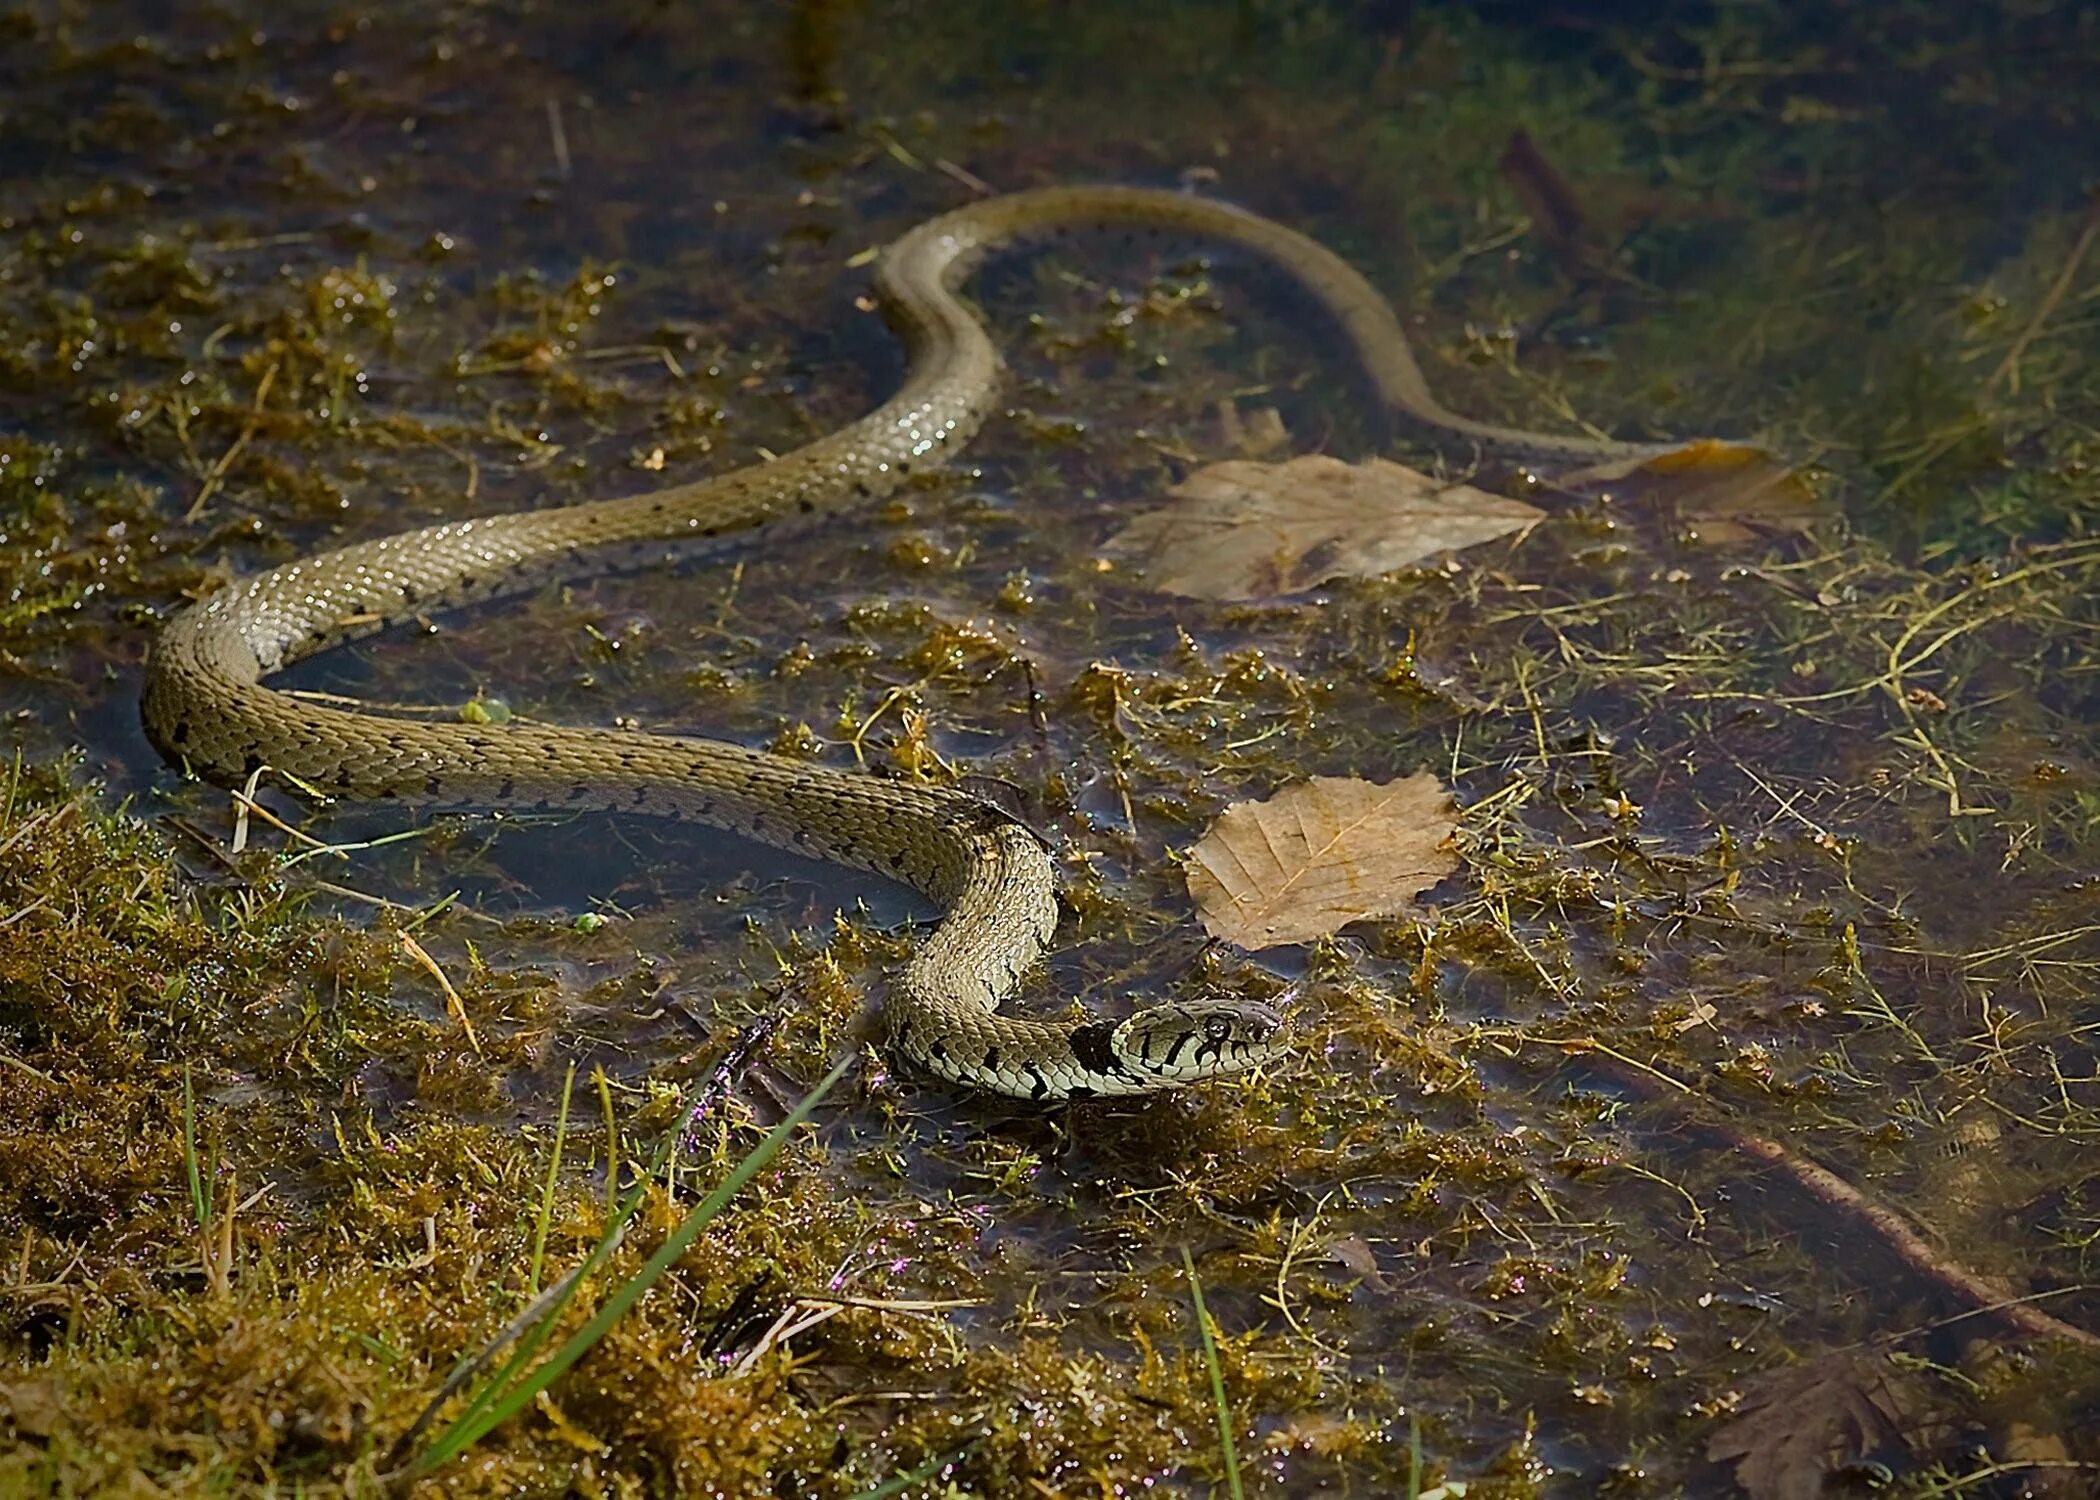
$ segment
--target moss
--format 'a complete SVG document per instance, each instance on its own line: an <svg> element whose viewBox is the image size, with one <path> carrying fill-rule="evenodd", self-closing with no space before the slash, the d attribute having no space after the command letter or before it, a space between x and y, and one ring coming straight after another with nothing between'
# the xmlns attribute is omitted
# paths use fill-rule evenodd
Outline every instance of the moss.
<svg viewBox="0 0 2100 1500"><path fill-rule="evenodd" d="M1977 1326L1851 1227L1713 1149L1704 1122L1788 1139L2062 1317L2091 1326L2093 855L2100 819L2094 740L2093 344L2067 163L2091 162L2090 31L2052 8L1714 9L1638 33L1420 6L1403 26L1311 0L1263 0L1163 25L1126 7L806 5L786 31L750 6L630 16L234 8L166 24L0 16L20 63L0 252L0 669L10 680L0 824L0 1492L364 1493L443 1374L524 1305L563 1076L579 1082L545 1216L548 1277L603 1231L608 1191L676 1131L681 1163L599 1283L627 1274L832 1056L860 1050L864 1070L551 1397L424 1486L431 1492L847 1496L930 1462L951 1494L1217 1485L1224 1474L1178 1249L1193 1249L1213 1308L1243 1468L1255 1493L1401 1492L1419 1432L1430 1482L1503 1496L1712 1488L1696 1450L1755 1370L1853 1340L1904 1335L1905 1358L1954 1364ZM1226 255L1072 250L986 270L976 286L1012 367L1009 401L960 464L874 511L716 565L573 585L300 667L302 688L732 737L830 764L1006 782L1060 844L1071 922L1029 1004L1110 1010L1209 987L1295 1007L1298 1063L1236 1089L1050 1117L928 1090L863 1049L866 1010L924 911L885 884L623 819L425 822L266 791L325 852L231 841L225 800L162 769L134 730L137 663L158 619L221 576L407 524L687 481L828 432L892 385L898 358L859 305L858 251L957 198L954 166L996 184L1188 176L1318 234L1399 295L1430 378L1456 408L1531 425L1754 433L1823 467L1818 530L1730 537L1688 499L1535 493L1554 523L1443 565L1279 602L1203 608L1147 594L1101 552L1118 521L1227 444L1219 403L1276 408L1298 451L1366 452L1381 439L1297 306ZM1434 767L1467 806L1462 870L1421 920L1366 924L1304 952L1224 956L1189 923L1175 859L1224 804L1314 774L1387 774ZM2089 1463L2090 1362L2034 1347L1949 1395L1995 1455L2036 1410ZM1590 214L1587 262L1555 253L1494 164L1521 122ZM770 1037L716 1089L710 1070L770 1022ZM446 973L472 1038L403 933Z"/></svg>

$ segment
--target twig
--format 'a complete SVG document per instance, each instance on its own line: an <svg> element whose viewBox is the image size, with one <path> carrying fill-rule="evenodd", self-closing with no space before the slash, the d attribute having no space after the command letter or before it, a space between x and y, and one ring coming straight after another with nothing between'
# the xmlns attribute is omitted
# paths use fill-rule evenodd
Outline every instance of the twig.
<svg viewBox="0 0 2100 1500"><path fill-rule="evenodd" d="M681 1153L695 1150L694 1131L725 1095L760 1047L768 1041L779 1023L778 1013L767 1013L748 1024L731 1043L681 1120L673 1136Z"/></svg>
<svg viewBox="0 0 2100 1500"><path fill-rule="evenodd" d="M411 958L428 971L440 986L450 1011L459 1022L477 1057L483 1054L463 1001L439 965L410 933L404 931L398 934L401 945Z"/></svg>
<svg viewBox="0 0 2100 1500"><path fill-rule="evenodd" d="M2061 1338L2100 1349L2100 1336L2042 1312L2010 1290L1957 1264L1940 1253L1896 1211L1876 1203L1835 1173L1796 1154L1782 1144L1710 1122L1700 1122L1726 1139L1736 1150L1779 1169L1799 1187L1825 1205L1864 1221L1912 1268L1956 1296L2001 1319L2021 1333L2040 1338Z"/></svg>
<svg viewBox="0 0 2100 1500"><path fill-rule="evenodd" d="M2084 258L2100 233L2100 192L2094 192L2079 234L2062 268L2047 294L2000 364L1985 383L1986 390L1996 386L2002 381L2007 382L2009 391L2016 394L2019 390L2018 366L2022 356L2066 295Z"/></svg>
<svg viewBox="0 0 2100 1500"><path fill-rule="evenodd" d="M1691 1114L1679 1101L1657 1093L1653 1080L1660 1078L1687 1092L1684 1085L1653 1068L1629 1069L1615 1054L1593 1063L1645 1098L1662 1105L1697 1130L1716 1136L1732 1149L1777 1168L1811 1197L1869 1229L1912 1269L1976 1311L1997 1318L2016 1331L2032 1337L2066 1339L2088 1347L2100 1348L2100 1335L2042 1313L2013 1291L1957 1263L1933 1246L1901 1213L1875 1202L1844 1179L1777 1142L1741 1131L1727 1123Z"/></svg>
<svg viewBox="0 0 2100 1500"><path fill-rule="evenodd" d="M38 1080L49 1087L56 1089L60 1087L57 1080L30 1064L5 1052L0 1052L0 1063L9 1066Z"/></svg>
<svg viewBox="0 0 2100 1500"><path fill-rule="evenodd" d="M273 362L265 371L259 381L247 419L234 441L221 456L208 475L197 496L183 517L184 524L194 523L201 515L233 464L244 450L257 429L265 400L280 367Z"/></svg>
<svg viewBox="0 0 2100 1500"><path fill-rule="evenodd" d="M561 104L558 97L548 97L545 105L554 156L559 177L566 182L572 175L572 165L569 146L563 122Z"/></svg>

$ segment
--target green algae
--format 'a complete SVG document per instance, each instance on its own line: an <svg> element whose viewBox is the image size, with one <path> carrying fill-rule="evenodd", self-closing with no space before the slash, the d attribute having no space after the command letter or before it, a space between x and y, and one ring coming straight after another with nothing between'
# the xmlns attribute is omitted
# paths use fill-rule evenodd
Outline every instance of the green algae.
<svg viewBox="0 0 2100 1500"><path fill-rule="evenodd" d="M2096 940L2092 274L2046 307L2085 221L2061 162L2090 162L2092 32L2069 9L1960 6L1824 18L1725 6L1674 28L1526 33L1431 7L1383 30L1339 6L1258 3L1164 27L1115 9L850 6L558 20L521 6L217 14L164 29L9 15L20 70L0 256L0 667L11 679L0 881L0 1259L6 1268L0 1490L378 1493L389 1451L449 1370L525 1305L543 1216L548 1273L584 1257L627 1173L676 1131L686 1155L589 1295L617 1286L833 1058L860 1054L858 1076L550 1396L425 1484L446 1493L853 1495L934 1462L913 1494L1113 1493L1227 1483L1182 1249L1202 1279L1250 1492L1388 1494L1458 1480L1470 1495L1726 1492L1699 1450L1759 1370L1885 1338L1945 1407L1901 1481L1924 1493L1991 1495L2025 1424L2092 1464L2090 1357L1993 1333L1845 1223L1700 1136L1705 1123L1781 1137L1925 1225L1946 1252L2091 1328ZM666 578L583 584L316 663L301 685L443 705L500 697L519 715L719 733L837 764L1002 780L1060 841L1072 921L1032 1003L1118 1005L1205 985L1294 1000L1302 1062L1240 1088L1046 1119L929 1091L861 1050L865 1007L919 911L887 886L626 821L436 820L421 837L285 864L263 826L234 854L225 800L161 770L133 727L137 661L158 617L224 575L421 521L680 481L793 445L864 408L899 359L859 305L858 253L964 192L944 161L995 185L1183 174L1319 234L1401 295L1438 389L1482 417L1643 433L1751 432L1820 467L1829 517L1811 536L1734 536L1630 494L1553 499L1557 520L1513 544L1300 601L1198 610L1150 597L1099 556L1116 519L1222 446L1217 405L1275 406L1300 450L1367 451L1377 437L1325 347L1239 265L1075 248L986 275L1014 403L958 467L848 525ZM1468 806L1463 869L1432 912L1252 963L1201 942L1172 862L1225 802L1313 774L1440 772ZM1518 122L1584 196L1604 262L1571 272L1494 166ZM399 819L286 795L269 806L332 846L398 834ZM562 1078L602 1069L602 1110L574 1112L546 1195ZM740 1032L773 1023L725 1092L707 1081ZM470 1039L401 934L433 955L474 1025Z"/></svg>

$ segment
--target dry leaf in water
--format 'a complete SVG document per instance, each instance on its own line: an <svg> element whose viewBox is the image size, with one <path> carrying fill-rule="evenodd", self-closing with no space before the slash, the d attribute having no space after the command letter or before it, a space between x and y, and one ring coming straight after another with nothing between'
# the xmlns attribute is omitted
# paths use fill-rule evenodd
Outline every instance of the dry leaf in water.
<svg viewBox="0 0 2100 1500"><path fill-rule="evenodd" d="M1381 785L1358 779L1323 777L1288 787L1269 800L1231 805L1187 855L1188 886L1204 927L1213 935L1248 951L1317 939L1357 920L1398 915L1413 910L1412 898L1449 874L1459 861L1449 842L1458 820L1454 801L1432 773L1422 772Z"/></svg>
<svg viewBox="0 0 2100 1500"><path fill-rule="evenodd" d="M1874 1462L1900 1468L1910 1456L1926 1402L1915 1384L1885 1362L1848 1353L1836 1353L1764 1374L1745 1384L1737 1412L1708 1438L1707 1457L1734 1465L1737 1482L1752 1500L1817 1500L1829 1493L1828 1480L1855 1465Z"/></svg>
<svg viewBox="0 0 2100 1500"><path fill-rule="evenodd" d="M1169 493L1175 504L1140 516L1111 540L1110 550L1140 562L1149 583L1162 591L1208 599L1253 599L1303 591L1335 577L1375 577L1440 553L1461 550L1528 527L1544 515L1532 506L1463 485L1447 484L1380 458L1353 465L1327 456L1303 456L1275 465L1235 459L1197 469Z"/></svg>
<svg viewBox="0 0 2100 1500"><path fill-rule="evenodd" d="M1562 485L1581 486L1624 481L1634 499L1667 506L1702 540L1723 545L1744 541L1761 534L1804 531L1826 510L1814 488L1802 474L1759 447L1720 440L1698 439L1644 458L1599 466L1559 477Z"/></svg>

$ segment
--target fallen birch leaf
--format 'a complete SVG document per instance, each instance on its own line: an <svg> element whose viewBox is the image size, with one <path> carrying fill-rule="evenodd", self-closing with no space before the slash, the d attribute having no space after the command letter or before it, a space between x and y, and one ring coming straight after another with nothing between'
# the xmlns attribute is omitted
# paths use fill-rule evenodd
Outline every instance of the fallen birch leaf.
<svg viewBox="0 0 2100 1500"><path fill-rule="evenodd" d="M1445 877L1459 862L1449 843L1458 821L1454 802L1432 773L1422 772L1381 785L1353 778L1321 777L1285 788L1269 801L1233 804L1189 852L1186 869L1190 893L1206 931L1245 950L1310 941L1360 919L1394 916L1414 910L1412 898Z"/></svg>
<svg viewBox="0 0 2100 1500"><path fill-rule="evenodd" d="M1375 577L1439 553L1461 550L1528 527L1545 514L1530 505L1460 484L1446 484L1382 458L1355 464L1316 454L1273 464L1234 459L1195 470L1168 494L1176 503L1137 517L1110 541L1110 550L1139 562L1152 586L1166 592L1208 599L1253 599L1303 591L1335 577Z"/></svg>

